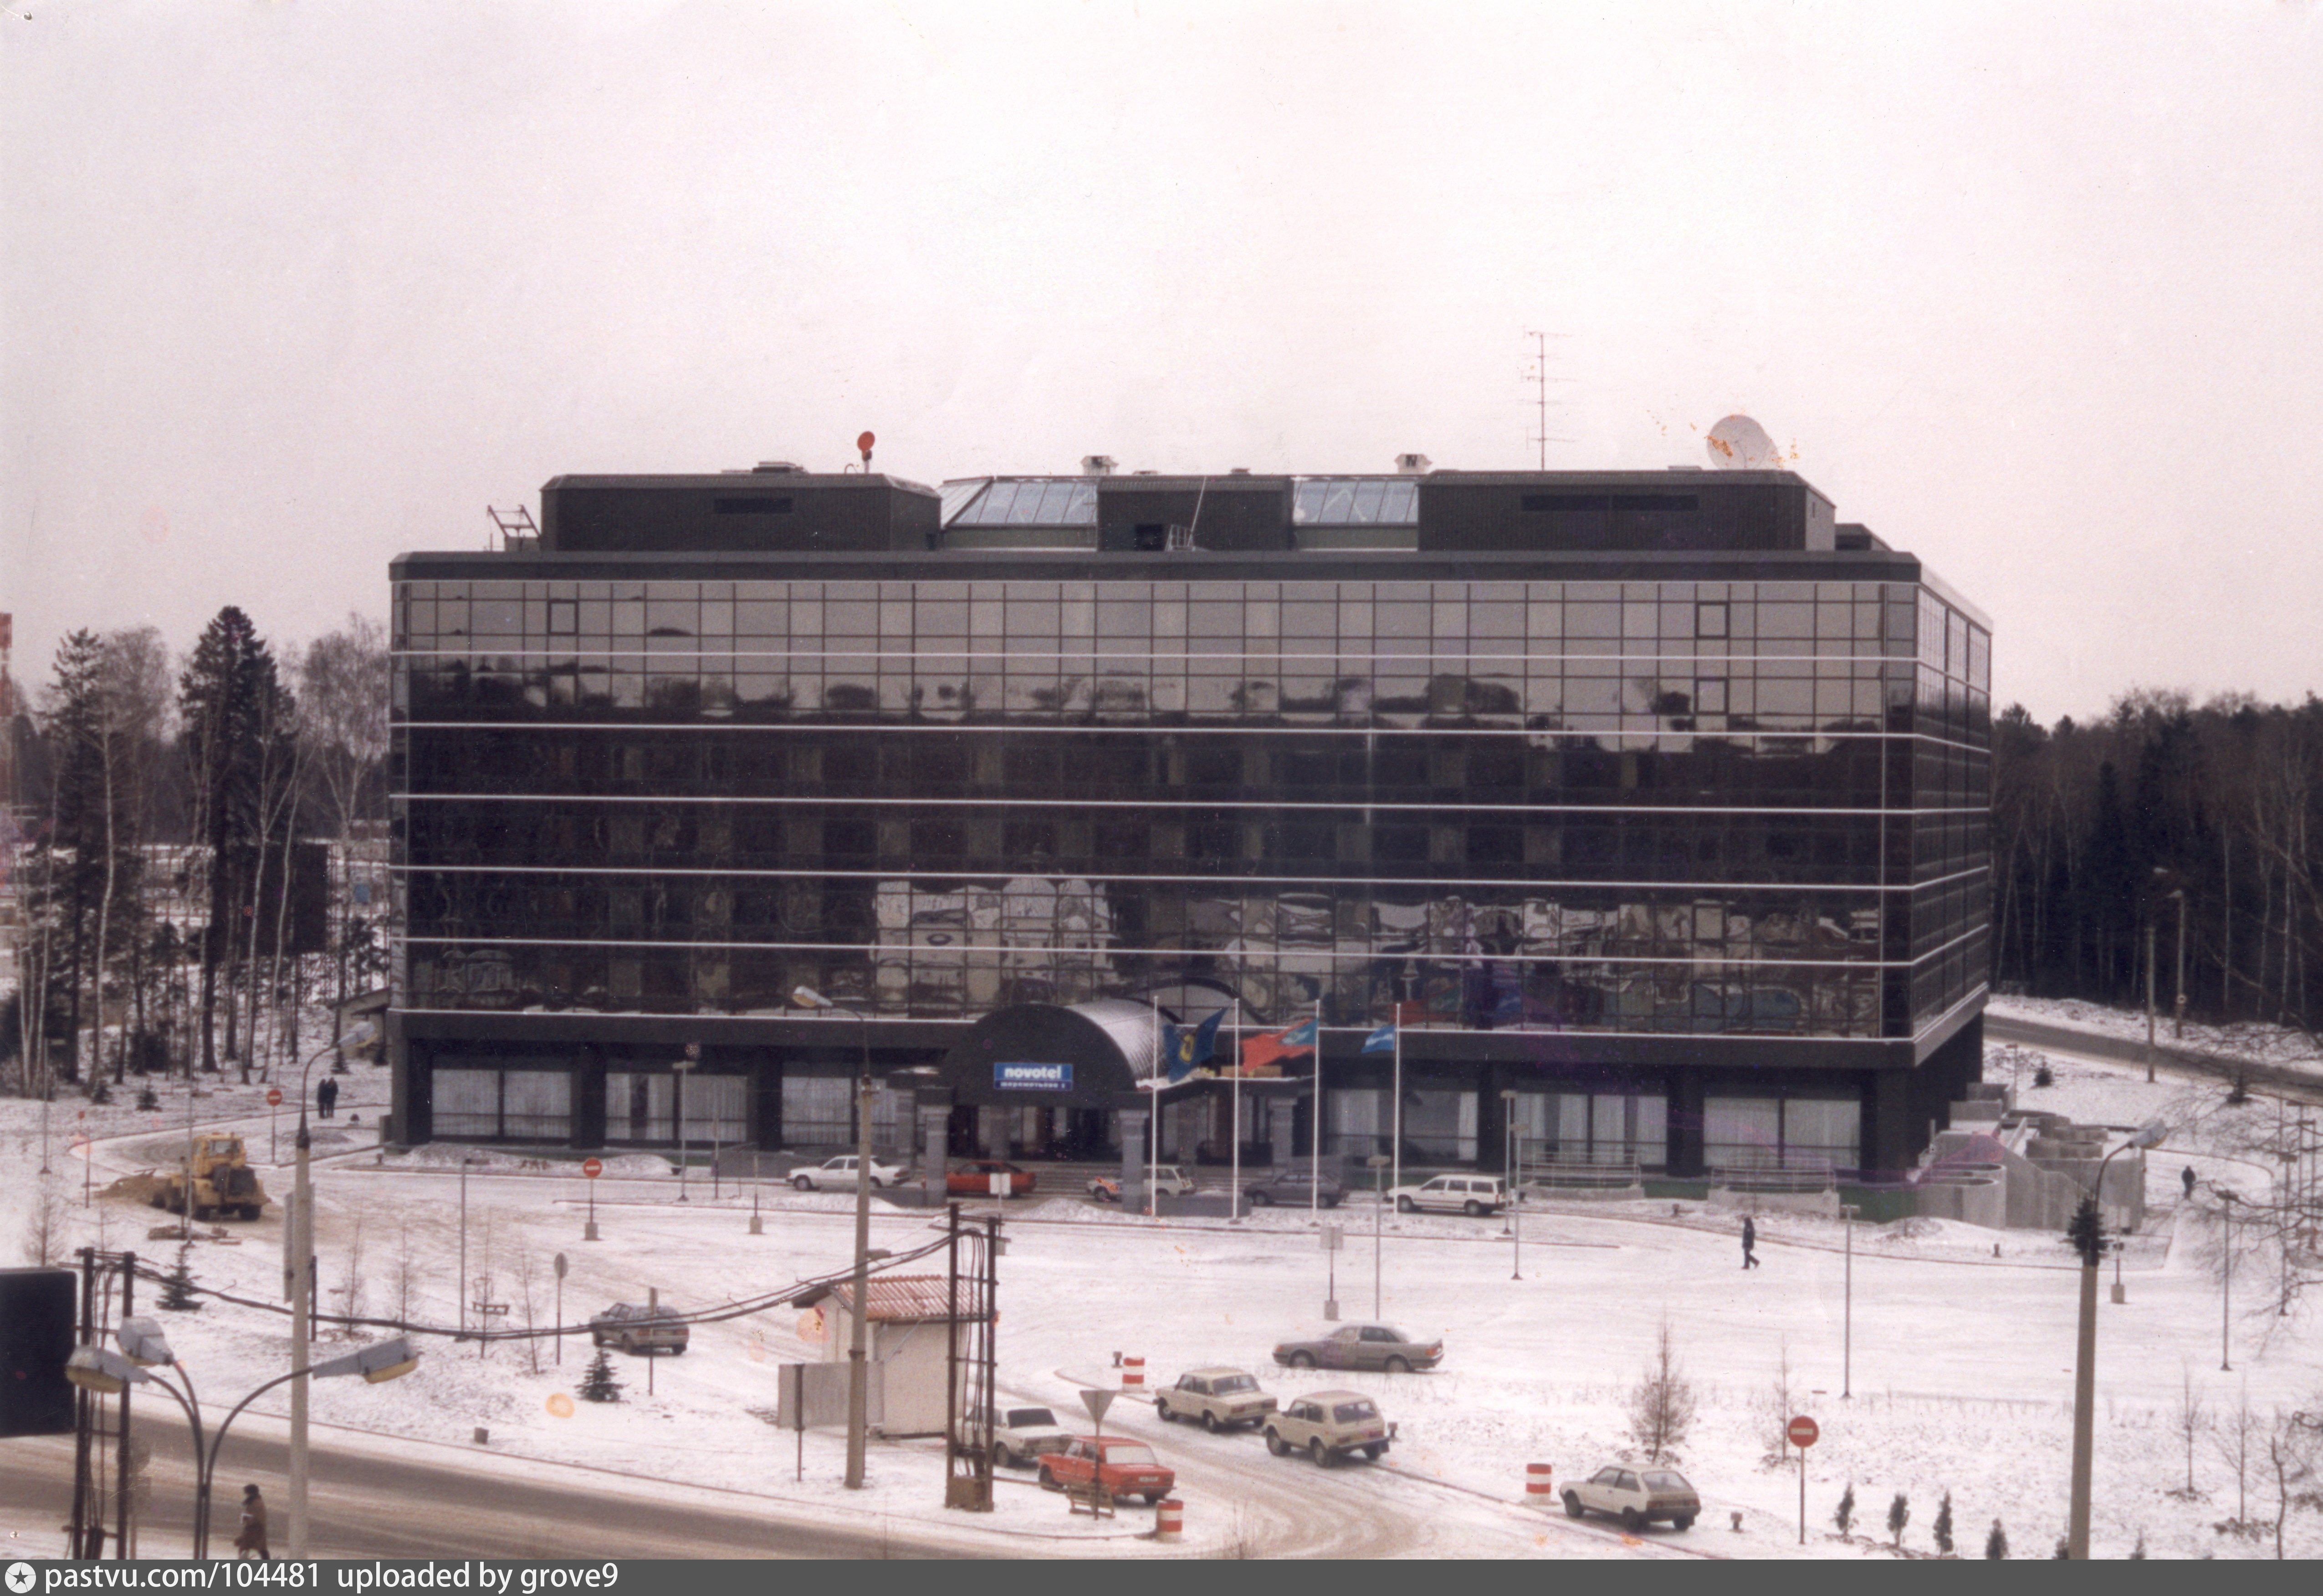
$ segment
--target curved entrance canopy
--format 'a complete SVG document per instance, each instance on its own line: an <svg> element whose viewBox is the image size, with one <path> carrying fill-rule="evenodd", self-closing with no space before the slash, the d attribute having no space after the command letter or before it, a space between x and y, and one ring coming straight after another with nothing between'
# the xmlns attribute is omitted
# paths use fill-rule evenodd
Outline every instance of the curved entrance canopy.
<svg viewBox="0 0 2323 1596"><path fill-rule="evenodd" d="M996 1010L977 1022L941 1060L938 1074L957 1104L987 1106L1112 1108L1156 1074L1156 1011L1147 1005L1115 999L1072 1005L1026 1004Z"/></svg>

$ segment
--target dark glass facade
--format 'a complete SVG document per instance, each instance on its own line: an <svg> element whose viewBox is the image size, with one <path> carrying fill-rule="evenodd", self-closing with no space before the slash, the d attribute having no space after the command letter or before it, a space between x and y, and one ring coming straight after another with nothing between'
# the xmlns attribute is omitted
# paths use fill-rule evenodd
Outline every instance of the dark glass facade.
<svg viewBox="0 0 2323 1596"><path fill-rule="evenodd" d="M1492 1160L1498 1088L1517 1089L1520 1128L1553 1144L1624 1143L1650 1166L1712 1162L1722 1144L1812 1148L1845 1168L1865 1164L1860 1070L1923 1048L1980 1001L1987 966L1989 631L1904 555L1716 555L1685 562L1321 546L1272 555L1059 550L1097 511L1084 483L1009 483L1044 528L1029 549L953 548L847 561L785 555L409 556L395 573L393 810L400 914L395 1008L446 1063L473 1038L603 1032L651 1056L661 1036L735 1040L734 1087L697 1087L730 1140L781 1138L784 1114L751 1102L840 1069L845 1048L799 1048L747 1022L786 1023L786 995L803 984L881 1022L889 1063L941 1050L942 1032L1006 1004L1121 997L1198 1011L1234 997L1252 1026L1321 1017L1353 1033L1400 1011L1444 1103L1406 1103L1437 1156ZM431 1133L556 1137L553 1087L537 1081L449 1123L438 1091ZM604 1130L565 1094L567 1136L651 1142L668 1117L613 1059ZM1375 527L1419 520L1419 497L1391 479L1375 494L1297 484L1299 527L1343 497ZM1325 1134L1363 1146L1387 1109L1364 1072L1325 1111ZM1005 522L986 493L947 495L969 527ZM1721 1068L1793 1085L1734 1087ZM1668 1151L1674 1099L1693 1139ZM1689 1094L1671 1072L1709 1071Z"/></svg>

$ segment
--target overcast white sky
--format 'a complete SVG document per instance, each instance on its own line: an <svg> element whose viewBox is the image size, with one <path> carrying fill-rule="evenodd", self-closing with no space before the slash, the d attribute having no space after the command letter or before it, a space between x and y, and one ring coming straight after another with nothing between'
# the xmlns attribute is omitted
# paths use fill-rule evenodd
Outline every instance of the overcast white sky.
<svg viewBox="0 0 2323 1596"><path fill-rule="evenodd" d="M1526 330L1556 331L1552 466L1605 469L1703 462L1702 432L1731 410L1755 414L1841 510L1926 560L1997 619L1996 692L2044 718L2096 711L2133 684L2292 696L2322 687L2323 9L2310 4L2070 6L1236 5L842 5L9 0L1 16L0 607L15 612L18 675L41 679L64 630L152 621L180 648L227 601L287 643L385 604L385 563L399 550L484 546L487 502L514 505L559 472L719 470L776 456L834 470L868 427L881 467L915 479L1071 468L1088 452L1162 470L1382 471L1404 449L1462 469L1531 464Z"/></svg>

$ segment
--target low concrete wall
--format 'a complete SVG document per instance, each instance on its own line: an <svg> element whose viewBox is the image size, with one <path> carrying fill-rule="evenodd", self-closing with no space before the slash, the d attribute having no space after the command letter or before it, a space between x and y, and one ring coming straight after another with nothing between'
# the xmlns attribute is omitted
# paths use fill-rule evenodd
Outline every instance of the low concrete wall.
<svg viewBox="0 0 2323 1596"><path fill-rule="evenodd" d="M1749 1214L1776 1212L1813 1214L1836 1219L1840 1213L1840 1200L1836 1190L1811 1193L1755 1192L1712 1186L1707 1194L1707 1206L1713 1210Z"/></svg>

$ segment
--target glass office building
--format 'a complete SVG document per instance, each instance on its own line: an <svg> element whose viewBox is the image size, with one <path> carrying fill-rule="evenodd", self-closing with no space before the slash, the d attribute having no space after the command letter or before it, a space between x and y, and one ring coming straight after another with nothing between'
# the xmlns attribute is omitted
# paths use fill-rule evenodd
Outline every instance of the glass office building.
<svg viewBox="0 0 2323 1596"><path fill-rule="evenodd" d="M1327 1093L1237 1132L1204 1099L1164 1115L1165 1152L1189 1158L1237 1133L1255 1154L1373 1151L1395 1116L1379 1055L1356 1050L1382 1022L1404 1027L1406 1156L1498 1167L1510 1127L1550 1155L1623 1158L1677 1173L1752 1160L1899 1169L1975 1069L1988 937L1988 626L1973 608L1786 473L1433 473L1364 478L980 478L931 491L873 477L560 479L546 489L541 546L399 559L394 570L395 1135L623 1145L687 1140L810 1149L851 1140L849 1076L867 1048L891 1085L920 1080L969 1024L1000 1009L1127 1000L1190 1021L1225 1005L1251 1030L1321 1017ZM1116 1134L1103 1115L987 1106L955 1115L955 1150L1099 1156ZM882 1140L899 1149L914 1133L901 1089L879 1098ZM787 999L804 985L846 1016L803 1015Z"/></svg>

